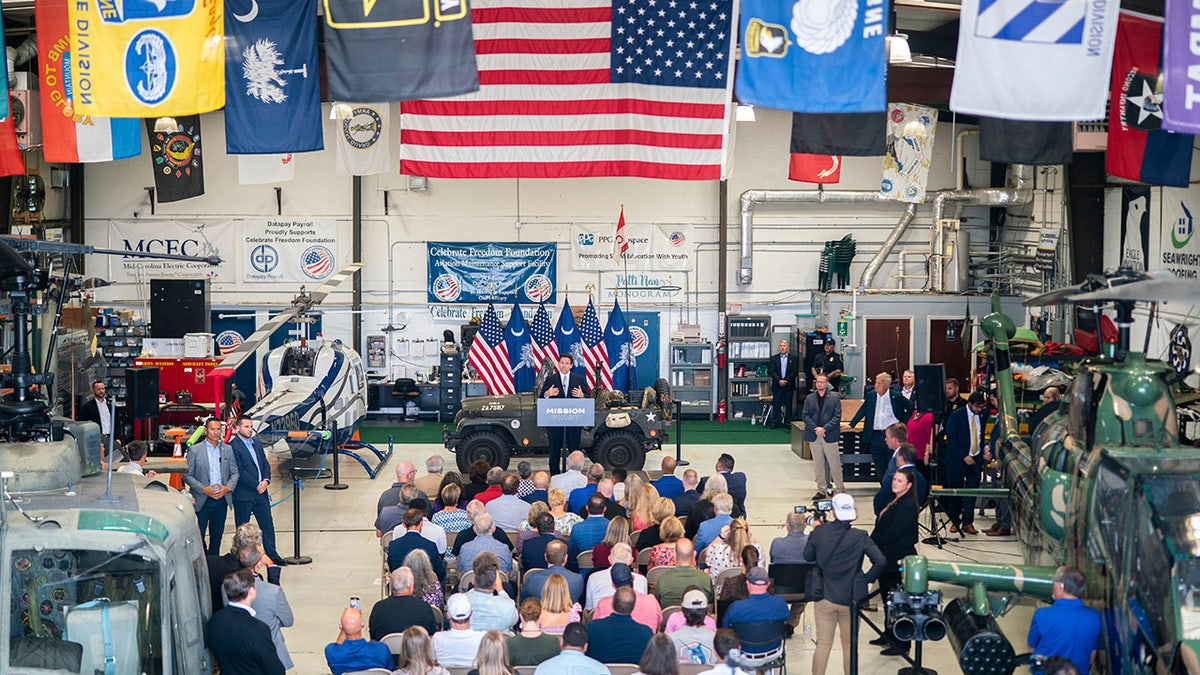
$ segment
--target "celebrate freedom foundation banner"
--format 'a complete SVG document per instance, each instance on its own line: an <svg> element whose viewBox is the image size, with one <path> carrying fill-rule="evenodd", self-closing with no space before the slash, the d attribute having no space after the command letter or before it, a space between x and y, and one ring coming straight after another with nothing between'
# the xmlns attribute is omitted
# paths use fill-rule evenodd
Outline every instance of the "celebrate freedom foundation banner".
<svg viewBox="0 0 1200 675"><path fill-rule="evenodd" d="M483 303L510 304L515 302L525 304L556 303L556 289L557 251L555 243L485 242L428 242L427 247L428 303Z"/></svg>

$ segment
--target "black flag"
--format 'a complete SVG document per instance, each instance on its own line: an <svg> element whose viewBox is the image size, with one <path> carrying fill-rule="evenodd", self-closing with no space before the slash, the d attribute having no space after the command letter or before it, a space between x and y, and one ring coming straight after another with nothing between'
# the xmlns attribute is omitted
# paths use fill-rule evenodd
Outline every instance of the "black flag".
<svg viewBox="0 0 1200 675"><path fill-rule="evenodd" d="M791 143L791 153L801 153L823 155L865 156L883 156L886 151L887 122L885 112L872 113L811 114L793 113Z"/></svg>
<svg viewBox="0 0 1200 675"><path fill-rule="evenodd" d="M162 203L178 201L204 194L204 186L201 145L200 115L190 115L173 118L145 119L148 134L158 202ZM175 126L173 130L155 131L156 125L164 127L172 120Z"/></svg>
<svg viewBox="0 0 1200 675"><path fill-rule="evenodd" d="M985 161L1010 164L1053 165L1071 163L1073 150L1073 122L1021 121L980 117L980 133L979 138L980 158Z"/></svg>
<svg viewBox="0 0 1200 675"><path fill-rule="evenodd" d="M478 91L479 84L468 0L439 0L435 2L378 2L370 0L325 0L325 44L330 96L336 101L386 102L445 97Z"/></svg>

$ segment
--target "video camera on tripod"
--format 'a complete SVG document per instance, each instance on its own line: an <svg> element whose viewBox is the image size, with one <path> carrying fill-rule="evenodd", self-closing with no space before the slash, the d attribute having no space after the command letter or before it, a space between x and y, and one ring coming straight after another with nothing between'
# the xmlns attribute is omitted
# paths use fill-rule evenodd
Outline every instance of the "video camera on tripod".
<svg viewBox="0 0 1200 675"><path fill-rule="evenodd" d="M829 518L828 514L833 511L832 498L826 499L814 500L812 506L800 505L794 506L794 512L798 514L807 514L806 523L809 527L820 523L827 522Z"/></svg>

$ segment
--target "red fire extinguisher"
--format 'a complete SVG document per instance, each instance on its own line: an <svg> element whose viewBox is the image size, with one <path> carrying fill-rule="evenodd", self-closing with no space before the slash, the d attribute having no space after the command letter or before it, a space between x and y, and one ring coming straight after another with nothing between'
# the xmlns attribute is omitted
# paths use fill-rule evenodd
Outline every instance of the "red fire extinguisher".
<svg viewBox="0 0 1200 675"><path fill-rule="evenodd" d="M724 341L719 341L717 347L717 367L723 369L726 365L726 345Z"/></svg>
<svg viewBox="0 0 1200 675"><path fill-rule="evenodd" d="M726 405L725 401L719 401L718 406L717 422L726 422Z"/></svg>

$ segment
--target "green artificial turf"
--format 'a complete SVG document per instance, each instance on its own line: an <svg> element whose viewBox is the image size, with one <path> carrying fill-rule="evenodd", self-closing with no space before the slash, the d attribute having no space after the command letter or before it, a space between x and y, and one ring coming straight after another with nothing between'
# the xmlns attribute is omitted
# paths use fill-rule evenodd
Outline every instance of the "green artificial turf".
<svg viewBox="0 0 1200 675"><path fill-rule="evenodd" d="M790 443L790 429L770 429L741 420L721 423L715 421L684 419L682 423L682 438L684 443L700 445L726 445L780 443ZM393 436L394 444L417 444L440 443L442 439L442 424L435 421L424 421L416 425L382 425L371 422L363 425L360 429L361 440L371 443L386 443L389 434ZM675 443L676 431L673 422L668 431L671 446Z"/></svg>

